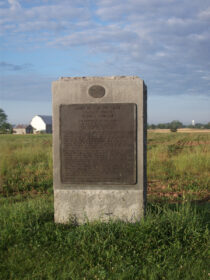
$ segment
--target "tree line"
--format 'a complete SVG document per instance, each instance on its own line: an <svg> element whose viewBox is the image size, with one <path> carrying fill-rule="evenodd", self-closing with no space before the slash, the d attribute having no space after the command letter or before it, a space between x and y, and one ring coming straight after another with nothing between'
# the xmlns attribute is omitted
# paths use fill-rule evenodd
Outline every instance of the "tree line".
<svg viewBox="0 0 210 280"><path fill-rule="evenodd" d="M208 124L196 123L195 125L189 124L191 125L185 125L181 122L177 120L173 120L172 122L166 123L161 123L154 125L156 124L147 124L147 128L150 129L165 129L176 130L179 128L187 128L204 129L210 129L210 122L206 123Z"/></svg>

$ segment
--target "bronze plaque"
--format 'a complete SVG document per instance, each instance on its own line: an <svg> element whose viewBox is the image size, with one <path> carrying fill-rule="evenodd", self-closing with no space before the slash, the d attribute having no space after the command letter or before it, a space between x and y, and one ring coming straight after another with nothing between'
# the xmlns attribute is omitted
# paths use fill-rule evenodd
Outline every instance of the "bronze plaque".
<svg viewBox="0 0 210 280"><path fill-rule="evenodd" d="M62 183L73 183L82 184L86 183L95 184L136 184L136 104L130 103L114 103L110 104L105 103L101 104L82 104L60 105L60 142L61 164L61 179Z"/></svg>
<svg viewBox="0 0 210 280"><path fill-rule="evenodd" d="M102 98L105 94L105 88L101 86L97 85L93 85L95 86L91 86L88 91L88 92L91 97L98 98Z"/></svg>

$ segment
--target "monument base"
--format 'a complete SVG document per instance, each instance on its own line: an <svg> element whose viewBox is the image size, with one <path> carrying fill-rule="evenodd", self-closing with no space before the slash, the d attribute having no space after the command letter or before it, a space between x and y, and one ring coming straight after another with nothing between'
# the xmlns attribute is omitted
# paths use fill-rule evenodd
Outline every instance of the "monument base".
<svg viewBox="0 0 210 280"><path fill-rule="evenodd" d="M143 199L143 194L141 190L74 190L54 190L55 223L68 223L72 221L81 224L86 223L84 222L98 221L121 220L127 222L134 222L138 221L142 218L144 214Z"/></svg>

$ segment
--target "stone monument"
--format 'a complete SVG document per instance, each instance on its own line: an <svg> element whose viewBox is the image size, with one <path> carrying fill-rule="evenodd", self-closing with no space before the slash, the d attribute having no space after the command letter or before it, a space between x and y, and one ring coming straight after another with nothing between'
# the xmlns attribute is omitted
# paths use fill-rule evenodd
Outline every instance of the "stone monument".
<svg viewBox="0 0 210 280"><path fill-rule="evenodd" d="M118 219L130 222L138 221L144 215L146 199L146 158L147 90L143 80L135 76L114 76L112 77L69 77L61 78L53 83L53 171L55 222L60 223L67 223L72 219L78 223L96 220L106 221L110 219L114 220Z"/></svg>

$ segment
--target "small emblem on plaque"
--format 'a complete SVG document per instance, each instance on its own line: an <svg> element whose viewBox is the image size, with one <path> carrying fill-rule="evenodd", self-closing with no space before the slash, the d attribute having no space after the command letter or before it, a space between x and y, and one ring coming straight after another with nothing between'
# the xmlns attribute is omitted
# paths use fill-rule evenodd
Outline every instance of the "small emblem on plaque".
<svg viewBox="0 0 210 280"><path fill-rule="evenodd" d="M88 91L89 95L94 98L102 98L105 94L105 88L99 85L94 85L90 87Z"/></svg>

